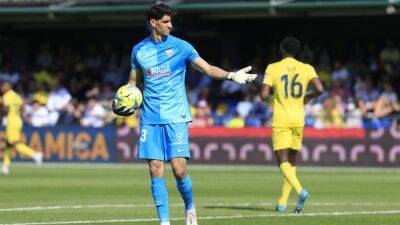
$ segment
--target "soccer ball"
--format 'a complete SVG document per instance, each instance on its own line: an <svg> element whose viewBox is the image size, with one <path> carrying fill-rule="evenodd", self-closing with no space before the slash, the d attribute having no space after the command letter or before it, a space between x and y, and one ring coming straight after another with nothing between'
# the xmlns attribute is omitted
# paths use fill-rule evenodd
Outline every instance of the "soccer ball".
<svg viewBox="0 0 400 225"><path fill-rule="evenodd" d="M126 84L118 89L116 94L115 97L115 106L118 107L124 106L124 107L136 109L140 108L140 107L142 103L142 94L140 90L134 85L130 84Z"/></svg>

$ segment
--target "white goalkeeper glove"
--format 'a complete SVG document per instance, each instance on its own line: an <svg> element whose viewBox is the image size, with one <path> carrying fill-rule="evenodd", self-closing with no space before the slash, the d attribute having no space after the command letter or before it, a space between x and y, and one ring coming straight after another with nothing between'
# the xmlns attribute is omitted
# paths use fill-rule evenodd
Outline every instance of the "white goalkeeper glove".
<svg viewBox="0 0 400 225"><path fill-rule="evenodd" d="M229 72L226 78L234 81L240 84L246 84L256 79L257 75L258 74L251 74L247 73L253 68L250 66L247 67L239 70L240 71L234 72Z"/></svg>

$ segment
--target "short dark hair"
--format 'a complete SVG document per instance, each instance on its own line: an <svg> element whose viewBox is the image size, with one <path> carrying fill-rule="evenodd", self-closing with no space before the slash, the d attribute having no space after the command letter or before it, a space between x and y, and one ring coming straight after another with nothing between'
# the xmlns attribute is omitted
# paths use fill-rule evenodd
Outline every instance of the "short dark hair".
<svg viewBox="0 0 400 225"><path fill-rule="evenodd" d="M299 40L297 38L290 36L283 39L280 45L281 51L283 50L285 52L289 54L294 56L298 53L301 48L301 44Z"/></svg>
<svg viewBox="0 0 400 225"><path fill-rule="evenodd" d="M168 5L161 3L157 4L156 4L149 8L149 9L147 12L147 18L148 20L153 19L157 20L161 19L164 15L167 15L171 17L171 20L175 14L175 10L168 6Z"/></svg>

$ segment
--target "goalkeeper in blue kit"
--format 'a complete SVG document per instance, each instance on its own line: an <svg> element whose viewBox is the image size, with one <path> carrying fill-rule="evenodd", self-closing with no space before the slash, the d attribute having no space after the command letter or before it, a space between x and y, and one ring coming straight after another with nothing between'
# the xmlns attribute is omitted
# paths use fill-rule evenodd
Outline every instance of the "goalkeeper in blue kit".
<svg viewBox="0 0 400 225"><path fill-rule="evenodd" d="M176 185L184 201L186 222L187 225L197 225L196 211L193 200L192 182L186 170L186 160L190 158L189 145L188 124L192 119L189 105L186 94L185 83L186 65L189 64L204 74L217 79L229 79L241 84L245 84L255 79L257 75L248 73L252 67L247 67L235 72L229 72L209 64L199 56L198 52L187 42L171 35L173 17L175 12L167 4L155 4L147 11L147 21L151 29L151 35L133 47L131 58L131 71L129 83L135 85L137 80L144 78L143 100L140 124L140 131L138 143L138 158L147 160L151 179L151 190L155 205L161 225L170 225L168 202L168 193L164 177L164 162L170 162L176 181ZM113 103L113 110L115 114L123 116L133 115L135 109L122 106L117 107Z"/></svg>

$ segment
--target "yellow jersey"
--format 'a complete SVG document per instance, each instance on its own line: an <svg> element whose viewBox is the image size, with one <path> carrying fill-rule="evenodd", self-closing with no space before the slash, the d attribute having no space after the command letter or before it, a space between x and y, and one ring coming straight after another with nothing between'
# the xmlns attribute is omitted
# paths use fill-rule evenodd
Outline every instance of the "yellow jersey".
<svg viewBox="0 0 400 225"><path fill-rule="evenodd" d="M17 120L21 120L21 116L20 114L21 108L23 104L23 100L22 99L17 93L12 90L9 90L3 94L3 105L8 108L7 121Z"/></svg>
<svg viewBox="0 0 400 225"><path fill-rule="evenodd" d="M305 122L304 103L304 97L306 93L308 85L311 79L318 77L314 69L311 65L303 63L293 58L290 57L269 65L266 70L263 83L270 86L273 90L273 114L272 127L303 127Z"/></svg>

